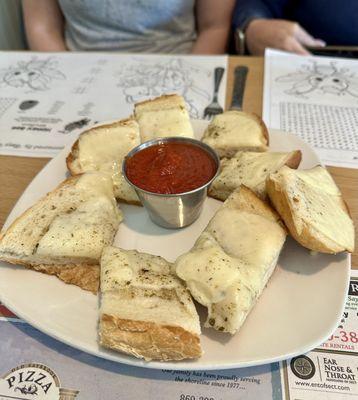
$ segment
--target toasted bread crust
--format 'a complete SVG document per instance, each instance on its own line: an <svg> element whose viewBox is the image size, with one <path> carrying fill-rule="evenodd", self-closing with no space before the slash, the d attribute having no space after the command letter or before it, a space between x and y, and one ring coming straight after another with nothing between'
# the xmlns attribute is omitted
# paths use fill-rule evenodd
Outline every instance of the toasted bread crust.
<svg viewBox="0 0 358 400"><path fill-rule="evenodd" d="M77 160L79 153L79 139L77 139L73 145L71 149L71 151L66 158L66 165L68 169L72 176L73 176L78 174L82 172L75 167L75 161Z"/></svg>
<svg viewBox="0 0 358 400"><path fill-rule="evenodd" d="M158 97L152 98L154 99L149 99L136 103L135 102L135 107L141 107L147 105L162 103L170 102L180 99L180 96L176 94L165 94Z"/></svg>
<svg viewBox="0 0 358 400"><path fill-rule="evenodd" d="M72 284L81 288L85 290L90 291L96 295L99 289L100 273L100 269L99 265L85 264L51 265L40 265L33 265L30 267L37 271L56 276L67 284Z"/></svg>
<svg viewBox="0 0 358 400"><path fill-rule="evenodd" d="M142 358L148 361L153 360L167 361L172 360L178 361L183 359L192 358L197 358L201 356L200 339L198 335L187 331L180 327L161 325L151 322L122 319L112 315L103 314L100 321L99 341L100 339L100 345Z"/></svg>
<svg viewBox="0 0 358 400"><path fill-rule="evenodd" d="M300 150L296 150L296 152L295 150L289 159L288 159L284 165L285 165L292 169L297 169L300 164L302 160L302 153Z"/></svg>
<svg viewBox="0 0 358 400"><path fill-rule="evenodd" d="M223 202L227 199L226 194L222 193L221 191L217 191L210 188L208 191L208 197L210 197Z"/></svg>
<svg viewBox="0 0 358 400"><path fill-rule="evenodd" d="M130 205L133 205L141 207L143 206L141 202L140 201L136 202L137 201L131 201L125 200L121 198L116 198L116 199L118 202Z"/></svg>
<svg viewBox="0 0 358 400"><path fill-rule="evenodd" d="M272 203L283 219L292 237L303 246L311 250L324 253L333 254L344 251L353 252L354 248L345 248L338 244L303 220L303 226L301 232L298 232L294 219L294 212L291 207L286 193L274 180L269 178L266 183L266 188ZM347 212L347 207L342 199L341 205L342 209Z"/></svg>
<svg viewBox="0 0 358 400"><path fill-rule="evenodd" d="M99 283L100 269L99 265L87 264L66 264L62 265L36 264L30 264L20 259L4 257L0 259L11 264L22 265L27 268L50 275L54 275L55 276L67 284L72 284L97 295L99 288Z"/></svg>
<svg viewBox="0 0 358 400"><path fill-rule="evenodd" d="M268 147L270 143L269 138L269 133L267 128L265 124L262 119L256 113L250 112L245 112L250 115L251 115L252 118L256 120L261 127L263 135L266 140L266 144Z"/></svg>

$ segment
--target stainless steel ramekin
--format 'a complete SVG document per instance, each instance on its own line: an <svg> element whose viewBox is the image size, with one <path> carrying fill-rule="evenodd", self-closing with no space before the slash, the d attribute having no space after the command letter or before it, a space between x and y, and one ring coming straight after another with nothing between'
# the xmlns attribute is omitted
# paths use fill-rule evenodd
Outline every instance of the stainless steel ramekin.
<svg viewBox="0 0 358 400"><path fill-rule="evenodd" d="M122 173L126 180L135 190L138 196L153 222L160 226L167 228L181 228L189 225L195 221L199 216L203 206L204 201L206 197L208 188L217 175L219 169L220 161L218 156L212 148L198 140L185 137L168 137L150 140L137 146L129 152L123 161L122 166ZM140 188L132 183L128 178L126 174L126 160L142 149L152 146L171 142L192 144L199 147L206 151L213 159L216 165L216 171L213 177L205 184L193 190L187 192L176 194L160 194L147 191Z"/></svg>

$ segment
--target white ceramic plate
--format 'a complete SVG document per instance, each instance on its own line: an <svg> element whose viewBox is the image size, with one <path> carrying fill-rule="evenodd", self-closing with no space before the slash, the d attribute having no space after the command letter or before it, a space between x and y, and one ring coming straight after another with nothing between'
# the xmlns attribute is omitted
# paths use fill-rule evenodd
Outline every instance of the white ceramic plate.
<svg viewBox="0 0 358 400"><path fill-rule="evenodd" d="M1 301L20 317L47 334L83 351L108 359L141 367L175 369L222 369L257 365L280 360L306 352L323 342L338 325L343 309L348 286L350 263L349 254L335 255L312 254L289 238L285 245L276 269L261 297L238 334L232 336L204 328L201 341L204 354L199 360L167 363L155 362L146 362L118 353L109 351L98 346L97 337L98 300L96 296L71 285L66 285L57 278L0 262L0 291ZM121 224L114 244L127 249L133 249L163 256L170 261L191 248L194 242L221 203L209 197L206 201L201 217L192 225L180 230L167 230L154 225L141 207L122 205L126 221ZM8 218L5 227L38 199L66 178L65 158L69 151L69 146L49 163L35 178L25 191ZM270 149L276 151L302 150L303 156L301 168L310 168L319 163L319 159L312 149L299 138L293 135L270 130ZM199 139L208 122L193 121L196 135ZM200 310L203 320L205 310Z"/></svg>

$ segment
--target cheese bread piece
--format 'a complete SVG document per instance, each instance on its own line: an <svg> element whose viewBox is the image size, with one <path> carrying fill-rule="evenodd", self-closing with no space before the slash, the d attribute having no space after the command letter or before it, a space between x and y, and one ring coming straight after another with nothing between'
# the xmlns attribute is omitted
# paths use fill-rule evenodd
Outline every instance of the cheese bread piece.
<svg viewBox="0 0 358 400"><path fill-rule="evenodd" d="M250 190L243 186L238 190L234 191L214 216L191 250L177 259L174 267L177 275L185 281L193 297L200 303L208 308L208 316L205 326L233 334L239 329L257 300L271 275L275 267L286 236L286 232L280 221L279 216Z"/></svg>
<svg viewBox="0 0 358 400"><path fill-rule="evenodd" d="M230 110L218 115L213 119L204 133L202 141L215 149L219 156L229 158L239 151L251 151L262 152L268 150L269 138L268 131L264 123L259 117L254 114L240 111Z"/></svg>
<svg viewBox="0 0 358 400"><path fill-rule="evenodd" d="M119 224L122 219L122 215L116 203L110 178L100 173L89 173L69 178L39 201L13 222L9 228L0 237L0 259L13 264L21 264L32 269L59 277L64 282L76 285L86 290L97 292L99 284L99 261L104 246L111 244Z"/></svg>
<svg viewBox="0 0 358 400"><path fill-rule="evenodd" d="M171 273L169 263L160 257L131 250L124 250L108 246L103 252L101 260L101 299L99 333L100 345L148 360L181 360L187 358L196 358L201 355L200 340L200 325L198 316L192 300L188 291L177 277Z"/></svg>
<svg viewBox="0 0 358 400"><path fill-rule="evenodd" d="M163 95L154 99L145 101L135 104L134 114L140 128L141 141L144 142L156 138L174 136L194 137L193 131L183 97L175 94L170 95Z"/></svg>
<svg viewBox="0 0 358 400"><path fill-rule="evenodd" d="M225 201L229 195L242 184L254 191L262 199L266 199L266 179L270 173L274 173L284 165L288 165L292 168L297 168L301 160L301 151L293 151L289 153L271 152L247 152L239 151L230 159L222 159L220 166L220 172L218 176L213 182L209 190L209 196Z"/></svg>
<svg viewBox="0 0 358 400"><path fill-rule="evenodd" d="M326 253L336 253L344 251L354 252L354 226L347 207L338 188L327 170L320 165L308 170L293 170L285 166L276 173L269 176L267 183L267 191L272 203L281 216L293 237L303 246L315 251Z"/></svg>
<svg viewBox="0 0 358 400"><path fill-rule="evenodd" d="M135 120L131 118L115 122L111 124L103 125L92 128L82 133L72 147L71 151L66 160L68 168L72 175L75 175L90 171L99 171L107 174L111 176L113 180L114 190L115 197L119 200L131 204L141 204L134 189L127 183L121 172L123 159L131 149L140 144L139 126Z"/></svg>

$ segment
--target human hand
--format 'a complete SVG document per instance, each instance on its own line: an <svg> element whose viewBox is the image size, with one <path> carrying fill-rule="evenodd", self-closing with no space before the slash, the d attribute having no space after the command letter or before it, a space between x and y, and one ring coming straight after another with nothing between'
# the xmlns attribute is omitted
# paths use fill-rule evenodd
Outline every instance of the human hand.
<svg viewBox="0 0 358 400"><path fill-rule="evenodd" d="M291 52L298 54L307 55L311 53L303 46L316 47L322 47L326 44L322 40L314 38L297 23L292 21L275 19L254 19L249 24L245 32L246 44L251 55L263 55L266 47L270 47Z"/></svg>

